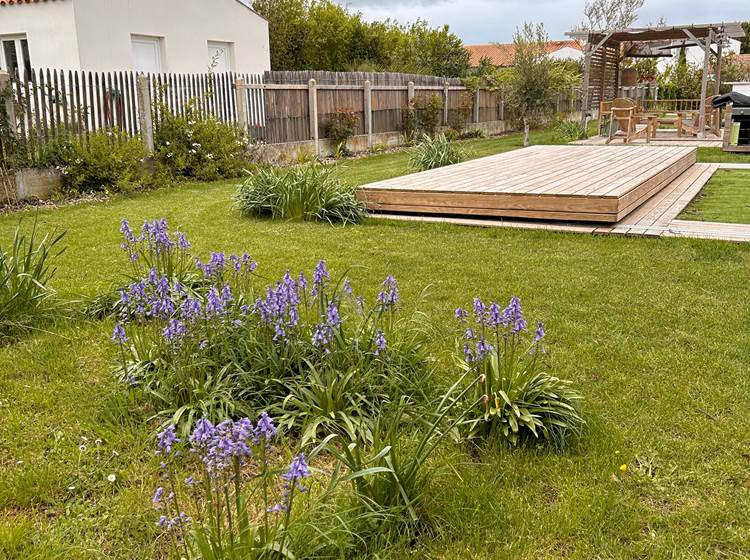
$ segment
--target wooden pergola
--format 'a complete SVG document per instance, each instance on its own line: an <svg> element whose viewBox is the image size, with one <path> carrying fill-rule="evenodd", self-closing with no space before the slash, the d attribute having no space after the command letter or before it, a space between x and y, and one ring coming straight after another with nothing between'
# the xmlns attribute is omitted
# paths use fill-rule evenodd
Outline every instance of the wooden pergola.
<svg viewBox="0 0 750 560"><path fill-rule="evenodd" d="M586 120L592 106L597 106L600 101L615 98L618 94L620 75L620 61L624 58L666 57L671 56L670 50L697 45L704 50L704 55L699 116L699 133L701 138L705 137L705 115L710 59L712 53L717 59L714 94L718 94L721 78L721 54L729 39L741 39L745 34L740 22L723 22L714 24L694 24L678 26L649 27L593 31L585 30L568 32L567 35L585 44L582 95L582 125L586 127Z"/></svg>

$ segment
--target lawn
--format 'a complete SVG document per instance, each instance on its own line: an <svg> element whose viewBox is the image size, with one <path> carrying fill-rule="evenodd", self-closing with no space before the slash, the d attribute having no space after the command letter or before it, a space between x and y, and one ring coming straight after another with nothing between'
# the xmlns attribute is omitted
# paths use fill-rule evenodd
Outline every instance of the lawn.
<svg viewBox="0 0 750 560"><path fill-rule="evenodd" d="M680 216L681 219L715 222L721 222L750 224L750 170L727 170L717 171L703 188L697 197L685 208Z"/></svg>
<svg viewBox="0 0 750 560"><path fill-rule="evenodd" d="M443 358L455 343L453 309L468 305L474 295L502 300L518 294L530 319L546 322L551 366L559 376L572 379L583 395L587 429L580 444L560 455L535 448L470 450L467 446L445 442L433 464L437 469L426 498L442 529L410 543L395 543L382 558L742 558L750 556L750 330L750 246L716 241L614 237L375 220L352 227L242 219L230 207L235 181L224 181L115 197L107 202L39 211L42 226L69 231L54 285L61 297L80 301L118 282L125 265L118 230L121 217L134 223L163 216L187 233L198 252L250 250L264 278L276 278L288 268L310 270L321 257L339 274L351 266L353 282L375 293L377 284L388 272L397 275L404 303L411 307L427 287L421 308L433 323L432 351ZM154 426L114 380L109 368L117 352L109 340L113 322L83 319L76 303L70 316L0 351L0 550L15 558L152 558L165 549L156 532L150 499L158 479L152 450ZM407 170L407 154L391 153L339 164L340 177L354 184L394 176ZM470 142L477 156L518 147L519 136ZM0 216L0 238L5 244L20 216L29 224L33 213ZM449 380L457 374L449 359L440 360L440 375Z"/></svg>

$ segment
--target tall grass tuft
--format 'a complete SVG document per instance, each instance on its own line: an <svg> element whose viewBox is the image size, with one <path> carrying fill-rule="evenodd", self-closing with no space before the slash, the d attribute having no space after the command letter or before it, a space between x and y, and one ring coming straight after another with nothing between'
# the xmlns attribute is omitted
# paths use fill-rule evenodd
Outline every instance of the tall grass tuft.
<svg viewBox="0 0 750 560"><path fill-rule="evenodd" d="M412 149L410 159L410 165L415 169L419 171L428 170L458 163L465 161L468 157L466 150L458 144L449 141L444 134L438 134L434 138L427 135L422 136L418 144Z"/></svg>
<svg viewBox="0 0 750 560"><path fill-rule="evenodd" d="M364 205L356 199L356 189L345 184L333 176L333 168L317 163L310 163L289 168L263 167L251 173L250 177L238 188L234 198L236 207L246 216L265 217L276 219L337 222L342 223L360 223L365 217Z"/></svg>
<svg viewBox="0 0 750 560"><path fill-rule="evenodd" d="M24 233L20 224L16 227L13 238L9 247L0 246L0 341L19 332L33 327L36 322L53 310L52 299L54 292L48 285L57 270L53 262L65 249L57 249L66 232L45 234L41 239L37 229L38 220L36 217L30 234Z"/></svg>

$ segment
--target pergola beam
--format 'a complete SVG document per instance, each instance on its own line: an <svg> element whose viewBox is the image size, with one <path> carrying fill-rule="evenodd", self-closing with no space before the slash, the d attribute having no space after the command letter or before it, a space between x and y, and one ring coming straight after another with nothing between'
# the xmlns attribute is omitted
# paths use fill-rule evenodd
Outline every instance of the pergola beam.
<svg viewBox="0 0 750 560"><path fill-rule="evenodd" d="M592 44L587 40L586 47L586 51L584 54L584 70L583 81L581 126L583 130L587 130L587 115L590 109L590 100L589 89L591 64L592 56L612 37L612 32L608 32L592 49ZM604 63L606 66L606 59Z"/></svg>

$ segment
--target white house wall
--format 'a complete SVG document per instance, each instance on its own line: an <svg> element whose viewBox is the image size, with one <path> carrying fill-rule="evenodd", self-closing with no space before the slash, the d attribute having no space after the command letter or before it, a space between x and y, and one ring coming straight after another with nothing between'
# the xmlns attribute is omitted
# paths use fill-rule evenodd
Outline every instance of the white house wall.
<svg viewBox="0 0 750 560"><path fill-rule="evenodd" d="M162 37L162 72L206 72L208 65L208 41L233 43L232 55L234 71L256 73L271 69L267 22L236 0L74 0L81 68L97 71L133 69L131 34Z"/></svg>
<svg viewBox="0 0 750 560"><path fill-rule="evenodd" d="M73 0L59 0L54 2L43 2L32 4L8 5L0 6L0 35L23 34L28 40L30 60L34 68L52 68L75 69L80 67L75 25Z"/></svg>
<svg viewBox="0 0 750 560"><path fill-rule="evenodd" d="M569 47L564 47L551 53L551 58L558 60L583 60L583 51Z"/></svg>

